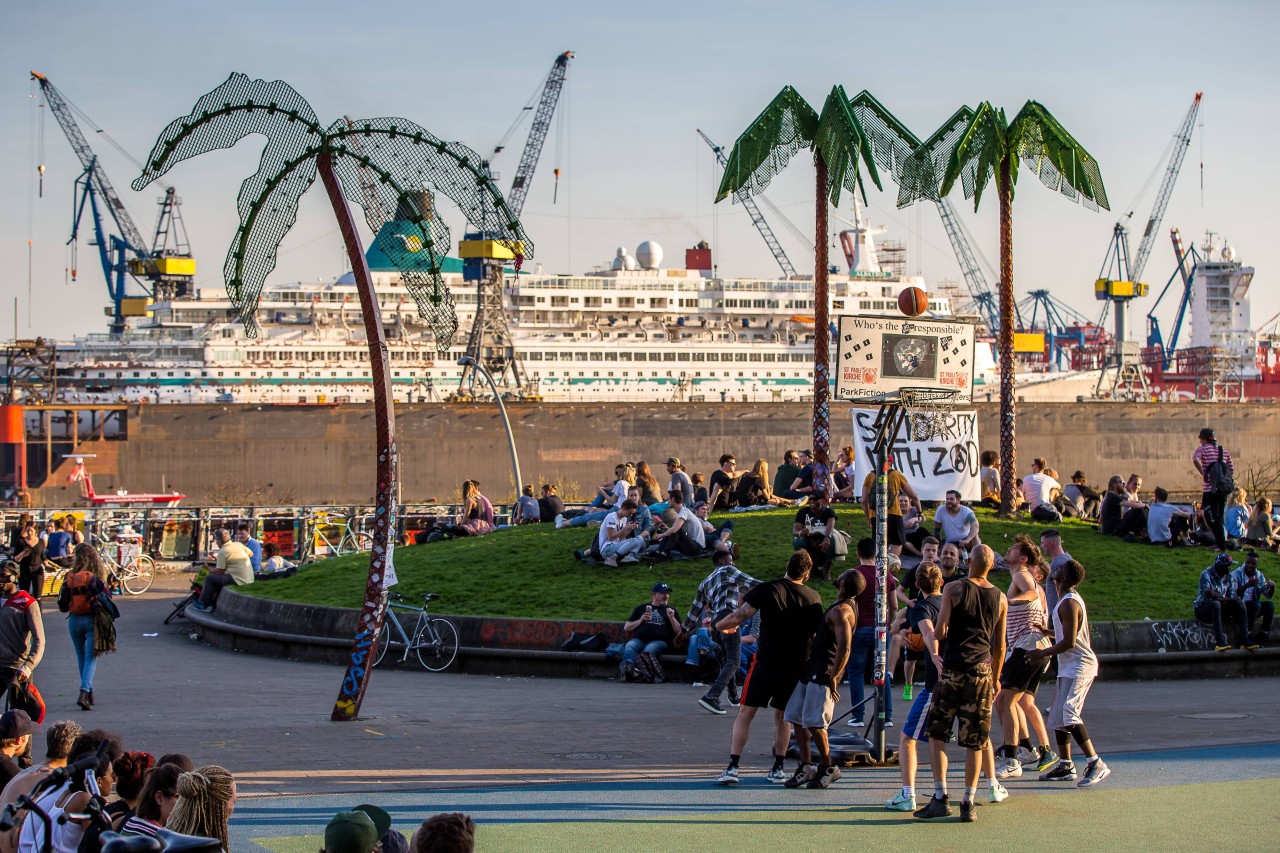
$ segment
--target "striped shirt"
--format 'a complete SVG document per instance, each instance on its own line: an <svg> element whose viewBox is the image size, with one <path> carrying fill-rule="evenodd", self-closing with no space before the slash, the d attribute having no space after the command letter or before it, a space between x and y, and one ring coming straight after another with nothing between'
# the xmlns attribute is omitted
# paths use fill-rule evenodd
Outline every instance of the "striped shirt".
<svg viewBox="0 0 1280 853"><path fill-rule="evenodd" d="M733 565L719 566L702 581L698 588L684 623L685 629L691 631L700 625L703 610L709 610L713 618L717 620L737 609L739 598L760 582L756 579L742 572Z"/></svg>
<svg viewBox="0 0 1280 853"><path fill-rule="evenodd" d="M1037 626L1047 623L1038 594L1037 597L1029 600L1008 602L1006 625L1006 644L1009 651L1019 646L1019 641L1028 635L1033 635L1033 640L1042 636Z"/></svg>
<svg viewBox="0 0 1280 853"><path fill-rule="evenodd" d="M1215 443L1201 445L1193 454L1193 461L1198 463L1202 473L1203 491L1209 493L1212 489L1209 474L1211 466L1218 460L1220 453L1222 460L1230 471L1234 474L1234 465L1230 454L1226 449Z"/></svg>

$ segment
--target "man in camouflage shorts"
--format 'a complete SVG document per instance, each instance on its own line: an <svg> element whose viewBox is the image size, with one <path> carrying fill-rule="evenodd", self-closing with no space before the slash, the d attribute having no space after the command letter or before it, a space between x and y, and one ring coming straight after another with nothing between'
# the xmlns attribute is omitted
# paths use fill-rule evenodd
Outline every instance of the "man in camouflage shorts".
<svg viewBox="0 0 1280 853"><path fill-rule="evenodd" d="M984 544L971 553L970 577L944 586L936 634L942 653L933 657L940 674L927 724L935 789L933 797L926 806L914 812L915 818L928 819L951 815L946 786L947 757L946 747L954 724L958 730L957 742L966 749L965 770L965 791L960 810L962 822L976 821L975 795L982 757L988 742L995 685L999 683L999 672L1004 656L1007 602L1004 594L986 579L994 560L994 553Z"/></svg>

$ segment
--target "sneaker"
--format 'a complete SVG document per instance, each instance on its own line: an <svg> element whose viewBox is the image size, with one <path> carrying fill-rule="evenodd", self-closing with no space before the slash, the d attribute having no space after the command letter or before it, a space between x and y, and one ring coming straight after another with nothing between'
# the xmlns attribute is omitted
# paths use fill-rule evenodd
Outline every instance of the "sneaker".
<svg viewBox="0 0 1280 853"><path fill-rule="evenodd" d="M1009 797L1009 793L1007 789L998 782L996 782L990 786L989 793L989 801L992 803L1001 803Z"/></svg>
<svg viewBox="0 0 1280 853"><path fill-rule="evenodd" d="M892 799L884 803L884 807L889 810L898 811L916 811L916 801L914 796L904 796L900 789Z"/></svg>
<svg viewBox="0 0 1280 853"><path fill-rule="evenodd" d="M916 810L913 814L916 819L927 820L942 817L949 817L954 813L948 804L948 799L944 797L940 799L934 795L924 807Z"/></svg>
<svg viewBox="0 0 1280 853"><path fill-rule="evenodd" d="M1215 645L1214 649L1218 652L1224 652L1231 649L1233 647L1229 645Z"/></svg>
<svg viewBox="0 0 1280 853"><path fill-rule="evenodd" d="M211 612L213 609L213 607L204 605L198 602L194 602L191 606L196 610L202 612Z"/></svg>
<svg viewBox="0 0 1280 853"><path fill-rule="evenodd" d="M772 783L781 783L785 781L786 777L784 769L780 766L778 766L770 770L766 775L767 780Z"/></svg>
<svg viewBox="0 0 1280 853"><path fill-rule="evenodd" d="M848 727L861 728L865 725L863 719L859 718L850 718L846 724Z"/></svg>
<svg viewBox="0 0 1280 853"><path fill-rule="evenodd" d="M1084 777L1079 780L1077 784L1078 787L1091 787L1101 782L1112 773L1104 761L1099 758L1089 763Z"/></svg>
<svg viewBox="0 0 1280 853"><path fill-rule="evenodd" d="M1254 638L1250 638L1239 647L1245 650L1250 650L1250 651L1258 649L1260 645Z"/></svg>
<svg viewBox="0 0 1280 853"><path fill-rule="evenodd" d="M807 788L812 789L823 789L827 788L834 782L841 778L841 773L838 767L832 765L824 768L815 775L807 784Z"/></svg>
<svg viewBox="0 0 1280 853"><path fill-rule="evenodd" d="M962 802L960 805L960 822L976 822L976 811L977 803L973 802Z"/></svg>
<svg viewBox="0 0 1280 853"><path fill-rule="evenodd" d="M903 688L902 698L903 702L912 701L912 695L913 693L911 684L906 684Z"/></svg>
<svg viewBox="0 0 1280 853"><path fill-rule="evenodd" d="M1036 769L1043 772L1048 770L1054 766L1059 760L1058 754L1051 749L1045 747L1039 754L1037 758L1034 762Z"/></svg>
<svg viewBox="0 0 1280 853"><path fill-rule="evenodd" d="M1039 776L1039 781L1074 781L1078 778L1073 764L1068 763L1060 760L1051 770L1043 773Z"/></svg>
<svg viewBox="0 0 1280 853"><path fill-rule="evenodd" d="M567 522L562 514L558 514L554 520L554 524L556 529L560 529L566 526Z"/></svg>
<svg viewBox="0 0 1280 853"><path fill-rule="evenodd" d="M1021 746L1017 747L1017 760L1023 764L1037 764L1039 759L1039 751Z"/></svg>
<svg viewBox="0 0 1280 853"><path fill-rule="evenodd" d="M996 762L996 774L998 779L1018 778L1023 775L1023 767L1021 763L1018 759L1005 757L1003 758L998 758Z"/></svg>
<svg viewBox="0 0 1280 853"><path fill-rule="evenodd" d="M619 564L617 559L613 557L604 560L603 564L610 567L618 567Z"/></svg>
<svg viewBox="0 0 1280 853"><path fill-rule="evenodd" d="M796 768L793 774L783 782L785 788L794 789L802 787L812 779L814 778L817 770L816 766L812 764L800 764Z"/></svg>
<svg viewBox="0 0 1280 853"><path fill-rule="evenodd" d="M740 706L741 702L741 697L738 691L731 689L727 692L727 701L730 706L736 708Z"/></svg>
<svg viewBox="0 0 1280 853"><path fill-rule="evenodd" d="M640 559L634 554L629 554L620 560L621 563L639 563Z"/></svg>
<svg viewBox="0 0 1280 853"><path fill-rule="evenodd" d="M723 771L715 782L720 785L733 785L739 783L739 771L737 766L730 765Z"/></svg>
<svg viewBox="0 0 1280 853"><path fill-rule="evenodd" d="M634 673L634 666L632 663L623 661L619 665L619 680L623 682L628 682L632 681Z"/></svg>
<svg viewBox="0 0 1280 853"><path fill-rule="evenodd" d="M705 696L698 699L698 704L705 709L715 715L724 715L728 712L722 707L717 699Z"/></svg>
<svg viewBox="0 0 1280 853"><path fill-rule="evenodd" d="M892 728L894 725L892 718L887 718L883 724L885 728Z"/></svg>

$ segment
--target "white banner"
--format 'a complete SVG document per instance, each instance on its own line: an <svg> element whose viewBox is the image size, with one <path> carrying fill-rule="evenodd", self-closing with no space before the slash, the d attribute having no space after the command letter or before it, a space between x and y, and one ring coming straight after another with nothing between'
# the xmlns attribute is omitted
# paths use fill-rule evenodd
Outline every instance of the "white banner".
<svg viewBox="0 0 1280 853"><path fill-rule="evenodd" d="M964 501L977 501L981 498L979 481L980 455L976 411L950 411L943 416L946 427L941 436L917 441L911 415L903 426L891 450L896 469L904 475L921 500L942 502L948 489L959 491ZM862 481L875 467L873 448L875 437L874 423L878 410L852 409L857 490L860 495Z"/></svg>

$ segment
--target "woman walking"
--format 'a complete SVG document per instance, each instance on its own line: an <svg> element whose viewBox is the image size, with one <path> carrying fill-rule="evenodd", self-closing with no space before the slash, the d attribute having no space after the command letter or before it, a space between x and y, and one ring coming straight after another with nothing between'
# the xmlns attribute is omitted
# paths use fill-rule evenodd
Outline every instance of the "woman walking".
<svg viewBox="0 0 1280 853"><path fill-rule="evenodd" d="M59 609L68 614L68 627L76 654L80 679L80 691L77 703L83 710L90 710L95 703L93 681L96 668L97 649L104 648L105 637L97 638L95 614L102 608L99 596L110 596L103 582L104 572L98 553L90 544L82 543L73 551L73 567L66 577L58 601ZM111 650L114 650L114 636L111 636Z"/></svg>

